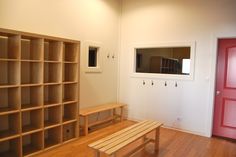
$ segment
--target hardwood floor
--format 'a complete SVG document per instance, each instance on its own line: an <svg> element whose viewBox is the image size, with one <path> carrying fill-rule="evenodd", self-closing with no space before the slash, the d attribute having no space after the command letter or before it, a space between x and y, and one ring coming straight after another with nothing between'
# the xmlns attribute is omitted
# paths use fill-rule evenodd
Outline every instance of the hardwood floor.
<svg viewBox="0 0 236 157"><path fill-rule="evenodd" d="M161 128L160 134L160 150L158 154L153 153L153 143L146 146L145 150L141 150L141 151L134 155L134 157L236 157L236 141L230 141L214 137L212 138L208 138L190 134L172 130L163 128ZM116 125L111 125L107 127L94 132L90 134L86 137L82 137L78 140L64 145L40 154L36 157L93 157L93 151L87 147L88 144L101 138L133 124L135 123L131 121L123 121L125 122L114 124ZM133 147L135 147L139 141L127 147L118 154L118 156L122 156Z"/></svg>

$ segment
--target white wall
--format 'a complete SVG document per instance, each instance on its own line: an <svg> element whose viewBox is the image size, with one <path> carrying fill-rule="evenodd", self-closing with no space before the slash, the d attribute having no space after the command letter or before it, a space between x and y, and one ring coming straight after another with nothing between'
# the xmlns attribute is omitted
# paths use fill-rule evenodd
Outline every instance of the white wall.
<svg viewBox="0 0 236 157"><path fill-rule="evenodd" d="M236 16L235 12L236 0L210 0L206 1L202 0L195 1L183 0L122 0L121 36L120 71L120 83L119 100L129 104L129 118L134 119L154 119L162 122L167 126L176 128L202 135L211 136L211 128L213 101L214 82L215 78L216 50L216 37L223 37L236 36ZM130 53L132 53L132 45L137 43L141 44L171 42L191 42L196 40L196 47L194 80L190 81L178 80L153 79L155 84L152 88L151 83L151 79L143 78L134 78L130 76L129 66L132 61ZM143 80L147 81L145 86L141 85ZM167 88L163 85L166 80L168 84ZM176 80L178 84L178 88L174 87Z"/></svg>
<svg viewBox="0 0 236 157"><path fill-rule="evenodd" d="M80 99L81 107L114 101L116 101L117 95L117 57L114 60L110 59L106 59L106 54L108 53L117 55L118 48L120 17L120 2L116 0L38 0L0 0L0 27L10 29L53 36L73 39L82 41L82 47L85 40L101 42L104 47L103 55L102 59L105 66L103 66L103 72L100 74L86 74L81 70L81 91ZM81 60L84 61L84 52L81 50Z"/></svg>

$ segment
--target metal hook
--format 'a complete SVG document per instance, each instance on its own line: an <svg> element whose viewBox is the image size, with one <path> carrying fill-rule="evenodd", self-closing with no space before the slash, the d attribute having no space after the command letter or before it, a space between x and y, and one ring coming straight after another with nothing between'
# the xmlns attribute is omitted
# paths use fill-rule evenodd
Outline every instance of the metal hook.
<svg viewBox="0 0 236 157"><path fill-rule="evenodd" d="M178 85L176 81L175 83L175 87L178 87Z"/></svg>
<svg viewBox="0 0 236 157"><path fill-rule="evenodd" d="M112 56L113 60L115 57L114 53Z"/></svg>
<svg viewBox="0 0 236 157"><path fill-rule="evenodd" d="M110 58L110 54L107 54L107 58Z"/></svg>
<svg viewBox="0 0 236 157"><path fill-rule="evenodd" d="M152 87L154 84L153 79L151 82Z"/></svg>
<svg viewBox="0 0 236 157"><path fill-rule="evenodd" d="M165 80L165 86L167 86L167 82Z"/></svg>
<svg viewBox="0 0 236 157"><path fill-rule="evenodd" d="M145 81L143 79L143 85L145 85Z"/></svg>

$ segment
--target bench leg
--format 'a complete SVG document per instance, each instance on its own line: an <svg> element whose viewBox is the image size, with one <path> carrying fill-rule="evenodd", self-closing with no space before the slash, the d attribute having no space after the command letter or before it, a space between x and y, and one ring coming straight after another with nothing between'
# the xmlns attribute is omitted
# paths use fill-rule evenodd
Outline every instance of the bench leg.
<svg viewBox="0 0 236 157"><path fill-rule="evenodd" d="M155 152L158 153L159 152L159 148L160 134L160 127L158 127L155 132Z"/></svg>
<svg viewBox="0 0 236 157"><path fill-rule="evenodd" d="M116 121L116 109L113 109L113 123L117 122Z"/></svg>
<svg viewBox="0 0 236 157"><path fill-rule="evenodd" d="M88 135L88 116L85 116L84 119L84 134L85 136Z"/></svg>
<svg viewBox="0 0 236 157"><path fill-rule="evenodd" d="M121 107L120 110L120 120L122 123L123 120L123 116L124 118L123 114L124 116L124 107Z"/></svg>
<svg viewBox="0 0 236 157"><path fill-rule="evenodd" d="M100 157L100 152L99 151L95 151L95 157Z"/></svg>
<svg viewBox="0 0 236 157"><path fill-rule="evenodd" d="M108 157L116 157L115 152L114 154L112 154Z"/></svg>

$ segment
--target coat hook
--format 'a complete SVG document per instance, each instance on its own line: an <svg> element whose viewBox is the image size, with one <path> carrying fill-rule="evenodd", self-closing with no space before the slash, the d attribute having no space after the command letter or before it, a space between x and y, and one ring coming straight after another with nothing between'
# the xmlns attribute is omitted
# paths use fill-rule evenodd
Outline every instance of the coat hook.
<svg viewBox="0 0 236 157"><path fill-rule="evenodd" d="M152 87L154 84L153 79L151 82Z"/></svg>
<svg viewBox="0 0 236 157"><path fill-rule="evenodd" d="M113 60L115 57L114 53L112 56Z"/></svg>
<svg viewBox="0 0 236 157"><path fill-rule="evenodd" d="M107 54L107 58L110 58L110 56L111 55Z"/></svg>
<svg viewBox="0 0 236 157"><path fill-rule="evenodd" d="M167 82L165 80L165 86L167 86Z"/></svg>
<svg viewBox="0 0 236 157"><path fill-rule="evenodd" d="M145 85L145 81L143 79L143 85Z"/></svg>
<svg viewBox="0 0 236 157"><path fill-rule="evenodd" d="M175 83L175 87L178 87L178 85L176 81Z"/></svg>

